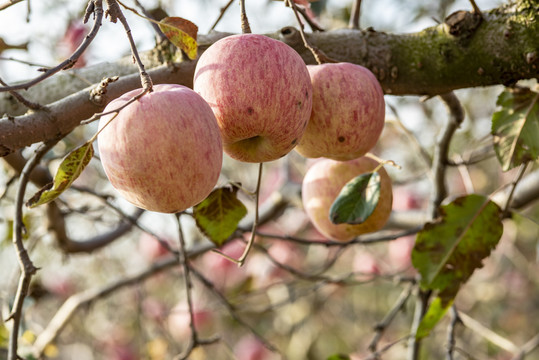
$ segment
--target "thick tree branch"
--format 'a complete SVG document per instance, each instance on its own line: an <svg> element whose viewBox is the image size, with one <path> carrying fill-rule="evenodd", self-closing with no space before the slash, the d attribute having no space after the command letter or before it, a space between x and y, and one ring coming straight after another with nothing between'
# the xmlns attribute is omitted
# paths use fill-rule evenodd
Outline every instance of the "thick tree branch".
<svg viewBox="0 0 539 360"><path fill-rule="evenodd" d="M443 94L455 89L500 84L511 84L519 80L539 77L539 31L538 14L532 4L528 6L506 6L483 14L484 19L479 26L470 30L452 19L451 26L445 23L414 34L390 34L372 31L360 31L347 29L307 34L308 42L318 48L331 58L363 65L370 68L377 76L386 93L398 95L411 94ZM56 84L47 82L44 89L36 89L36 91L55 93L55 98L48 98L46 102L23 92L25 98L42 103L50 103L50 112L37 112L15 117L4 117L0 119L0 157L28 145L70 132L83 120L102 110L106 104L95 105L89 100L88 89L77 91L72 87L65 94L56 88L65 86L72 78L68 75ZM149 71L154 83L174 83L191 86L196 62L181 62L173 68L164 66L156 67ZM291 46L310 64L316 64L311 52L304 47L299 31L287 26L283 31L267 35L285 42ZM109 87L107 102L130 90L140 87L138 74L123 77ZM103 76L113 76L126 71L124 60L122 70L116 71L114 66L103 71L102 65L85 70L80 69L75 73L86 78L85 71L92 72L94 77L89 80L97 83ZM0 94L0 113L15 115L22 113L23 109L13 104L13 100L9 94ZM219 33L208 36L199 36L200 52L219 39L230 34ZM145 60L150 68L153 64Z"/></svg>

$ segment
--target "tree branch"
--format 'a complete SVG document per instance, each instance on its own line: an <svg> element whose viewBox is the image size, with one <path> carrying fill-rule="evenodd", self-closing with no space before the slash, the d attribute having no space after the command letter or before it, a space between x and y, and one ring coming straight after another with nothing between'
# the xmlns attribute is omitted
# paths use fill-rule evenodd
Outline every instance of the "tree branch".
<svg viewBox="0 0 539 360"><path fill-rule="evenodd" d="M307 34L307 41L331 58L363 65L371 69L377 76L387 94L403 95L408 94L419 95L424 94L433 95L446 93L455 89L502 84L511 84L519 80L539 77L539 56L529 56L530 49L539 49L539 15L532 9L506 7L483 13L484 21L471 33L453 35L449 33L447 24L441 24L414 34L390 34L372 31L361 31L345 29ZM94 105L88 98L88 89L77 92L72 88L63 93L56 88L65 86L65 83L55 85L48 82L44 89L35 90L55 93L55 98L49 98L45 101L24 94L26 98L43 104L50 103L50 113L41 112L19 116L14 118L5 117L0 119L0 156L4 156L16 150L37 142L70 132L83 120L102 110L106 104ZM176 83L191 87L196 62L180 62L173 68L161 66L148 71L154 83ZM313 54L304 47L299 31L288 26L285 31L267 35L285 42L296 50L308 64L316 64ZM107 102L130 90L140 87L140 83L136 81L137 75L123 77L109 87ZM0 97L0 113L20 114L24 111L21 106L14 105L9 93ZM86 78L84 71L93 71L95 77L89 81L98 82L102 77L116 75L114 66L103 72L103 64L86 70L78 69L77 73ZM200 52L219 39L230 34L219 33L199 37ZM148 68L156 64L147 63Z"/></svg>

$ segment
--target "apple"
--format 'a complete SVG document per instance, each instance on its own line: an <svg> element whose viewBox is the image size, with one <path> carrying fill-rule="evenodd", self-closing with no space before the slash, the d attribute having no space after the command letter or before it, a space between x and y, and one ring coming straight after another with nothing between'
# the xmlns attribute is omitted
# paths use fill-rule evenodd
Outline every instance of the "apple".
<svg viewBox="0 0 539 360"><path fill-rule="evenodd" d="M202 201L212 190L218 179L222 164L222 142L217 122L209 105L194 91L181 85L163 84L153 86L153 91L145 95L119 112L116 118L112 119L114 114L103 116L99 123L98 147L102 164L106 174L113 187L127 200L140 208L165 213L173 213L182 211ZM111 111L122 106L142 90L138 89L127 93L109 103L104 111Z"/></svg>
<svg viewBox="0 0 539 360"><path fill-rule="evenodd" d="M274 357L273 356L272 353L257 339L252 335L245 335L235 344L234 349L234 354L236 359L241 360L268 360Z"/></svg>
<svg viewBox="0 0 539 360"><path fill-rule="evenodd" d="M169 332L174 339L180 341L184 341L191 335L191 329L190 325L191 319L188 307L186 303L182 301L172 308L167 318L167 327ZM212 325L214 316L213 312L208 309L206 309L201 306L199 301L193 301L193 319L196 332L205 333L210 332Z"/></svg>
<svg viewBox="0 0 539 360"><path fill-rule="evenodd" d="M388 260L393 269L397 271L409 271L414 272L413 267L411 261L411 254L415 243L416 235L410 235L408 236L402 237L392 241L388 242L388 246L387 251Z"/></svg>
<svg viewBox="0 0 539 360"><path fill-rule="evenodd" d="M307 68L301 57L289 46L281 42L262 35L252 34L241 34L223 38L212 45L200 56L194 74L194 90L202 96L210 105L217 119L223 140L224 151L234 159L246 162L263 162L275 160L285 155L294 148L303 134L310 117L312 105L312 88Z"/></svg>
<svg viewBox="0 0 539 360"><path fill-rule="evenodd" d="M171 256L171 251L164 246L156 237L148 233L144 232L139 236L138 250L145 259L149 262L153 262L161 259L165 257ZM164 241L172 248L172 240L166 239Z"/></svg>
<svg viewBox="0 0 539 360"><path fill-rule="evenodd" d="M226 258L220 254L213 252L207 252L199 258L200 266L204 275L211 281L216 288L222 291L233 288L240 284L246 280L247 275L243 268L239 268L237 264ZM223 245L220 249L220 251L232 258L236 259L240 258L244 251L246 244L239 240L233 240Z"/></svg>
<svg viewBox="0 0 539 360"><path fill-rule="evenodd" d="M329 212L331 206L346 183L359 175L370 172L380 164L375 160L368 157L360 157L360 158L343 162L330 159L322 159L314 163L306 172L302 185L302 198L304 209L313 224L319 232L329 239L340 241L348 241L362 234L376 231L382 228L388 220L392 206L392 187L390 178L383 167L378 170L380 177L380 196L377 206L371 215L362 224L335 224L330 221Z"/></svg>
<svg viewBox="0 0 539 360"><path fill-rule="evenodd" d="M313 86L313 109L307 128L297 147L296 151L305 157L312 158L324 157L339 160L349 160L363 156L373 148L380 136L383 129L385 118L385 105L383 91L375 76L368 69L361 66L349 63L332 63L319 65L311 65L307 66Z"/></svg>
<svg viewBox="0 0 539 360"><path fill-rule="evenodd" d="M355 274L357 272L356 278L360 281L370 281L376 278L376 276L381 274L380 265L379 267L378 261L372 254L361 250L358 250L354 256L352 264L353 269Z"/></svg>

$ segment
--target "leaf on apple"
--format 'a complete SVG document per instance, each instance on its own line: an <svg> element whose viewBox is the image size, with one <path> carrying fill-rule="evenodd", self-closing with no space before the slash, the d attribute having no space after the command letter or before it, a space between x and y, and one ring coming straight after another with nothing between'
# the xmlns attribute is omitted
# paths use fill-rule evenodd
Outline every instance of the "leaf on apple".
<svg viewBox="0 0 539 360"><path fill-rule="evenodd" d="M197 52L198 48L197 39L198 27L190 21L179 17L166 17L158 23L159 27L166 37L177 47L186 53L190 60L194 60L197 56Z"/></svg>
<svg viewBox="0 0 539 360"><path fill-rule="evenodd" d="M454 199L451 203L440 208L441 217L434 222L425 224L424 228L418 233L415 245L412 254L412 263L421 275L421 289L434 291L436 296L420 325L417 338L426 337L451 306L461 285L465 283L476 269L482 267L482 260L487 257L500 240L503 231L502 218L502 212L498 205L481 195L473 194Z"/></svg>
<svg viewBox="0 0 539 360"><path fill-rule="evenodd" d="M247 209L243 203L237 198L238 186L231 186L229 187L223 187L213 190L207 198L193 208L193 215L199 229L217 246L221 246L235 231L240 221L247 213Z"/></svg>
<svg viewBox="0 0 539 360"><path fill-rule="evenodd" d="M349 181L342 189L330 208L329 216L332 223L337 224L361 224L373 213L378 203L380 196L380 175L376 172L370 172L358 176Z"/></svg>
<svg viewBox="0 0 539 360"><path fill-rule="evenodd" d="M49 202L54 200L69 187L76 180L93 157L94 150L91 142L87 142L69 153L62 161L57 171L53 182L45 186L27 201L26 206L32 208Z"/></svg>
<svg viewBox="0 0 539 360"><path fill-rule="evenodd" d="M506 90L500 94L497 100L497 105L502 108L493 114L492 121L492 131L495 151L503 170L506 171L528 161L533 161L539 157L539 93L530 90L526 88L520 88L512 90Z"/></svg>

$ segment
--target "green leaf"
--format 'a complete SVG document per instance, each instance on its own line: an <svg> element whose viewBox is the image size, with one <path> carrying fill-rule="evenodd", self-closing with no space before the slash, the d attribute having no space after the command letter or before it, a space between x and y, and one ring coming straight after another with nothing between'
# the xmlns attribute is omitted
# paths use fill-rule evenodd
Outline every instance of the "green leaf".
<svg viewBox="0 0 539 360"><path fill-rule="evenodd" d="M55 199L64 191L69 188L82 172L88 164L93 156L94 150L91 142L88 142L69 153L62 161L57 171L53 182L40 189L34 196L27 201L26 205L32 208L49 202Z"/></svg>
<svg viewBox="0 0 539 360"><path fill-rule="evenodd" d="M9 340L9 332L3 321L0 321L0 349L4 349L7 348Z"/></svg>
<svg viewBox="0 0 539 360"><path fill-rule="evenodd" d="M349 181L342 189L330 208L329 216L332 223L337 224L347 223L348 224L361 224L373 213L378 203L380 195L380 175L376 172L371 172L360 175Z"/></svg>
<svg viewBox="0 0 539 360"><path fill-rule="evenodd" d="M175 46L184 51L191 60L194 60L197 56L198 45L196 40L197 38L198 27L193 23L180 17L166 17L158 23L159 27L163 33Z"/></svg>
<svg viewBox="0 0 539 360"><path fill-rule="evenodd" d="M503 170L506 171L528 161L533 161L539 157L539 93L526 89L519 88L514 90L506 90L499 95L497 105L502 108L493 114L492 121L492 133L494 141L494 148Z"/></svg>
<svg viewBox="0 0 539 360"><path fill-rule="evenodd" d="M342 354L335 354L330 356L325 360L350 360L350 357L348 355Z"/></svg>
<svg viewBox="0 0 539 360"><path fill-rule="evenodd" d="M453 305L453 300L443 306L441 297L436 297L431 303L427 312L424 316L419 326L416 334L416 338L419 339L423 338L429 335L430 332L443 317L446 313L448 309Z"/></svg>
<svg viewBox="0 0 539 360"><path fill-rule="evenodd" d="M422 326L425 330L422 336L426 336L452 303L461 285L465 283L476 269L482 267L482 260L489 256L490 252L498 243L503 231L501 216L502 212L498 205L481 195L473 194L458 198L449 204L440 208L441 217L434 222L426 224L418 234L412 254L412 263L421 275L420 287L424 290L433 290L439 298L439 303L433 303L434 307L430 312L432 319L423 320Z"/></svg>
<svg viewBox="0 0 539 360"><path fill-rule="evenodd" d="M233 186L229 187L224 187L213 190L207 198L193 208L193 214L197 225L202 232L214 243L220 247L234 232L237 228L238 224L243 217L247 214L247 210L245 206L237 197L238 187Z"/></svg>

